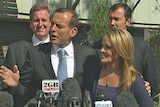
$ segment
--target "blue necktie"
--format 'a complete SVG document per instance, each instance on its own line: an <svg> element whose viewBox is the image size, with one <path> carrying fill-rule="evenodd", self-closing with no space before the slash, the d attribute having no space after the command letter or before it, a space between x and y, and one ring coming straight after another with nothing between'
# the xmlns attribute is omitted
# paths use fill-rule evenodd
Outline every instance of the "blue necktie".
<svg viewBox="0 0 160 107"><path fill-rule="evenodd" d="M59 62L57 75L58 81L59 79L61 89L62 89L62 85L63 79L64 81L67 77L67 64L65 54L66 53L64 49L60 49L59 52Z"/></svg>

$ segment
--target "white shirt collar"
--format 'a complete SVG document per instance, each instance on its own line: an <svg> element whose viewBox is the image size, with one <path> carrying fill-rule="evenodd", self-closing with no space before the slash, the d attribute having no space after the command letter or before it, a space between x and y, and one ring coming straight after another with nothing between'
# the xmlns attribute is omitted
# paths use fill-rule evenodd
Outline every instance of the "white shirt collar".
<svg viewBox="0 0 160 107"><path fill-rule="evenodd" d="M74 54L74 50L72 41L71 40L70 44L65 47L64 48L68 56L73 56ZM57 54L57 52L58 52L60 48L53 44L52 46L53 54Z"/></svg>
<svg viewBox="0 0 160 107"><path fill-rule="evenodd" d="M33 46L36 46L40 44L41 43L42 44L50 42L50 36L48 34L48 38L46 40L42 41L40 41L33 33L32 40Z"/></svg>

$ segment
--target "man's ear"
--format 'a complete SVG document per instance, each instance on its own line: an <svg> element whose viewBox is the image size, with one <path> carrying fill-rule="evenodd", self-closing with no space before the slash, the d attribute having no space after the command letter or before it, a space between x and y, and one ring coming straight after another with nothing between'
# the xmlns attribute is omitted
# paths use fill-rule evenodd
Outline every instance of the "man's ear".
<svg viewBox="0 0 160 107"><path fill-rule="evenodd" d="M131 18L128 18L126 21L126 25L128 26L131 22Z"/></svg>
<svg viewBox="0 0 160 107"><path fill-rule="evenodd" d="M77 27L73 27L71 30L71 37L72 37L76 36L78 32L78 28Z"/></svg>

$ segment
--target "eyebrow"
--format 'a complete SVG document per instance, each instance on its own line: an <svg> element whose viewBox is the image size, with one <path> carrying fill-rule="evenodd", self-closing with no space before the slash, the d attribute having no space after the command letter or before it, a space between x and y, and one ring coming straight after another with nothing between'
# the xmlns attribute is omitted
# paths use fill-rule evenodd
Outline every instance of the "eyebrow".
<svg viewBox="0 0 160 107"><path fill-rule="evenodd" d="M121 18L119 17L114 17L110 16L109 19L119 20Z"/></svg>

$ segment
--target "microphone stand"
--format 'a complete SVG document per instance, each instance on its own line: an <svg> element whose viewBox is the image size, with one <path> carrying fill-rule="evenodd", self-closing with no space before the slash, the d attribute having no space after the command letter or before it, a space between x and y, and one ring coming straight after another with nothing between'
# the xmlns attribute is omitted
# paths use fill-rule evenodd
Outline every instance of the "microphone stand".
<svg viewBox="0 0 160 107"><path fill-rule="evenodd" d="M56 103L54 95L51 93L50 93L47 98L47 107L56 107L55 104L56 104L55 101Z"/></svg>

